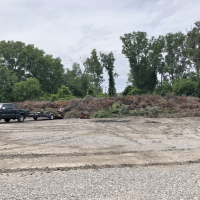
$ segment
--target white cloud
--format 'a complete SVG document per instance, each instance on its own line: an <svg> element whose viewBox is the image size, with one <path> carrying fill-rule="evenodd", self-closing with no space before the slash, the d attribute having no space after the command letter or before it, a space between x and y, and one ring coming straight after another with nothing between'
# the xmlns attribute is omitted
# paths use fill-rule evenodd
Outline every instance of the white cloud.
<svg viewBox="0 0 200 200"><path fill-rule="evenodd" d="M180 31L184 32L192 26L196 21L200 20L200 1L198 0L133 0L86 0L88 1L76 0L71 1L67 0L36 0L32 1L24 0L2 0L0 8L0 19L1 27L0 36L1 40L8 40L21 41L27 44L33 44L40 49L43 49L47 54L51 54L55 57L60 57L65 67L70 69L71 65L71 60L79 61L81 57L89 56L92 49L96 48L98 50L106 53L113 52L116 59L115 65L119 76L116 80L117 91L120 92L126 87L127 75L129 71L128 60L121 54L122 44L119 37L127 33L135 31L143 31L147 32L148 36L153 36L164 35L169 32L176 32ZM106 86L107 80L104 84Z"/></svg>

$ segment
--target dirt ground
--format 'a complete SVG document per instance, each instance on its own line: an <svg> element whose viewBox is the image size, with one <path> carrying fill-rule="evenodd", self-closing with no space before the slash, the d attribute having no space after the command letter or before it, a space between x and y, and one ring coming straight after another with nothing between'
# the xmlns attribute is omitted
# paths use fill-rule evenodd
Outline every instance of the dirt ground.
<svg viewBox="0 0 200 200"><path fill-rule="evenodd" d="M200 118L155 118L130 117L126 118L104 119L62 119L58 120L40 119L36 121L30 118L21 123L14 121L7 123L0 121L0 173L27 171L49 171L81 169L94 169L142 166L149 166L156 165L158 166L179 164L186 165L196 163L200 163L200 127L199 122Z"/></svg>

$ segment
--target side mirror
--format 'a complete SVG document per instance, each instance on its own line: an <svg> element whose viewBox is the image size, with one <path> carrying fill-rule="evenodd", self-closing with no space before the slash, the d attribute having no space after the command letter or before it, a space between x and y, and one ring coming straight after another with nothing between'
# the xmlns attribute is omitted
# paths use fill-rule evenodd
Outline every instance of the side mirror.
<svg viewBox="0 0 200 200"><path fill-rule="evenodd" d="M5 107L0 108L3 110L5 110Z"/></svg>

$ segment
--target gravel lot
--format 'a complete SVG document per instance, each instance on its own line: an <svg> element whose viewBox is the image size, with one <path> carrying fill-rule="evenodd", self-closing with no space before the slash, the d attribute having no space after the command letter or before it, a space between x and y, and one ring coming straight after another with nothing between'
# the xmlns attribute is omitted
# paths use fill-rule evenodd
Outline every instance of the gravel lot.
<svg viewBox="0 0 200 200"><path fill-rule="evenodd" d="M85 120L77 119L55 120L42 120L34 121L28 118L23 124L13 121L9 123L0 122L0 199L200 199L200 131L199 118L160 119L130 118L119 118L115 119L95 119Z"/></svg>

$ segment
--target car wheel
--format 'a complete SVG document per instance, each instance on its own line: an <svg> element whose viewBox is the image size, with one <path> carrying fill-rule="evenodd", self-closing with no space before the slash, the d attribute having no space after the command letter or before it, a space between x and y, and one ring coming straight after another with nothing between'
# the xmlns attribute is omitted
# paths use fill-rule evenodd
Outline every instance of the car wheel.
<svg viewBox="0 0 200 200"><path fill-rule="evenodd" d="M35 116L35 117L32 118L35 120L37 120L39 118Z"/></svg>
<svg viewBox="0 0 200 200"><path fill-rule="evenodd" d="M9 121L10 123L10 119L4 119L4 121L8 123Z"/></svg>
<svg viewBox="0 0 200 200"><path fill-rule="evenodd" d="M50 115L50 120L53 120L54 118L54 116L52 115Z"/></svg>
<svg viewBox="0 0 200 200"><path fill-rule="evenodd" d="M21 114L18 118L18 122L23 122L24 120L25 119L23 114Z"/></svg>

